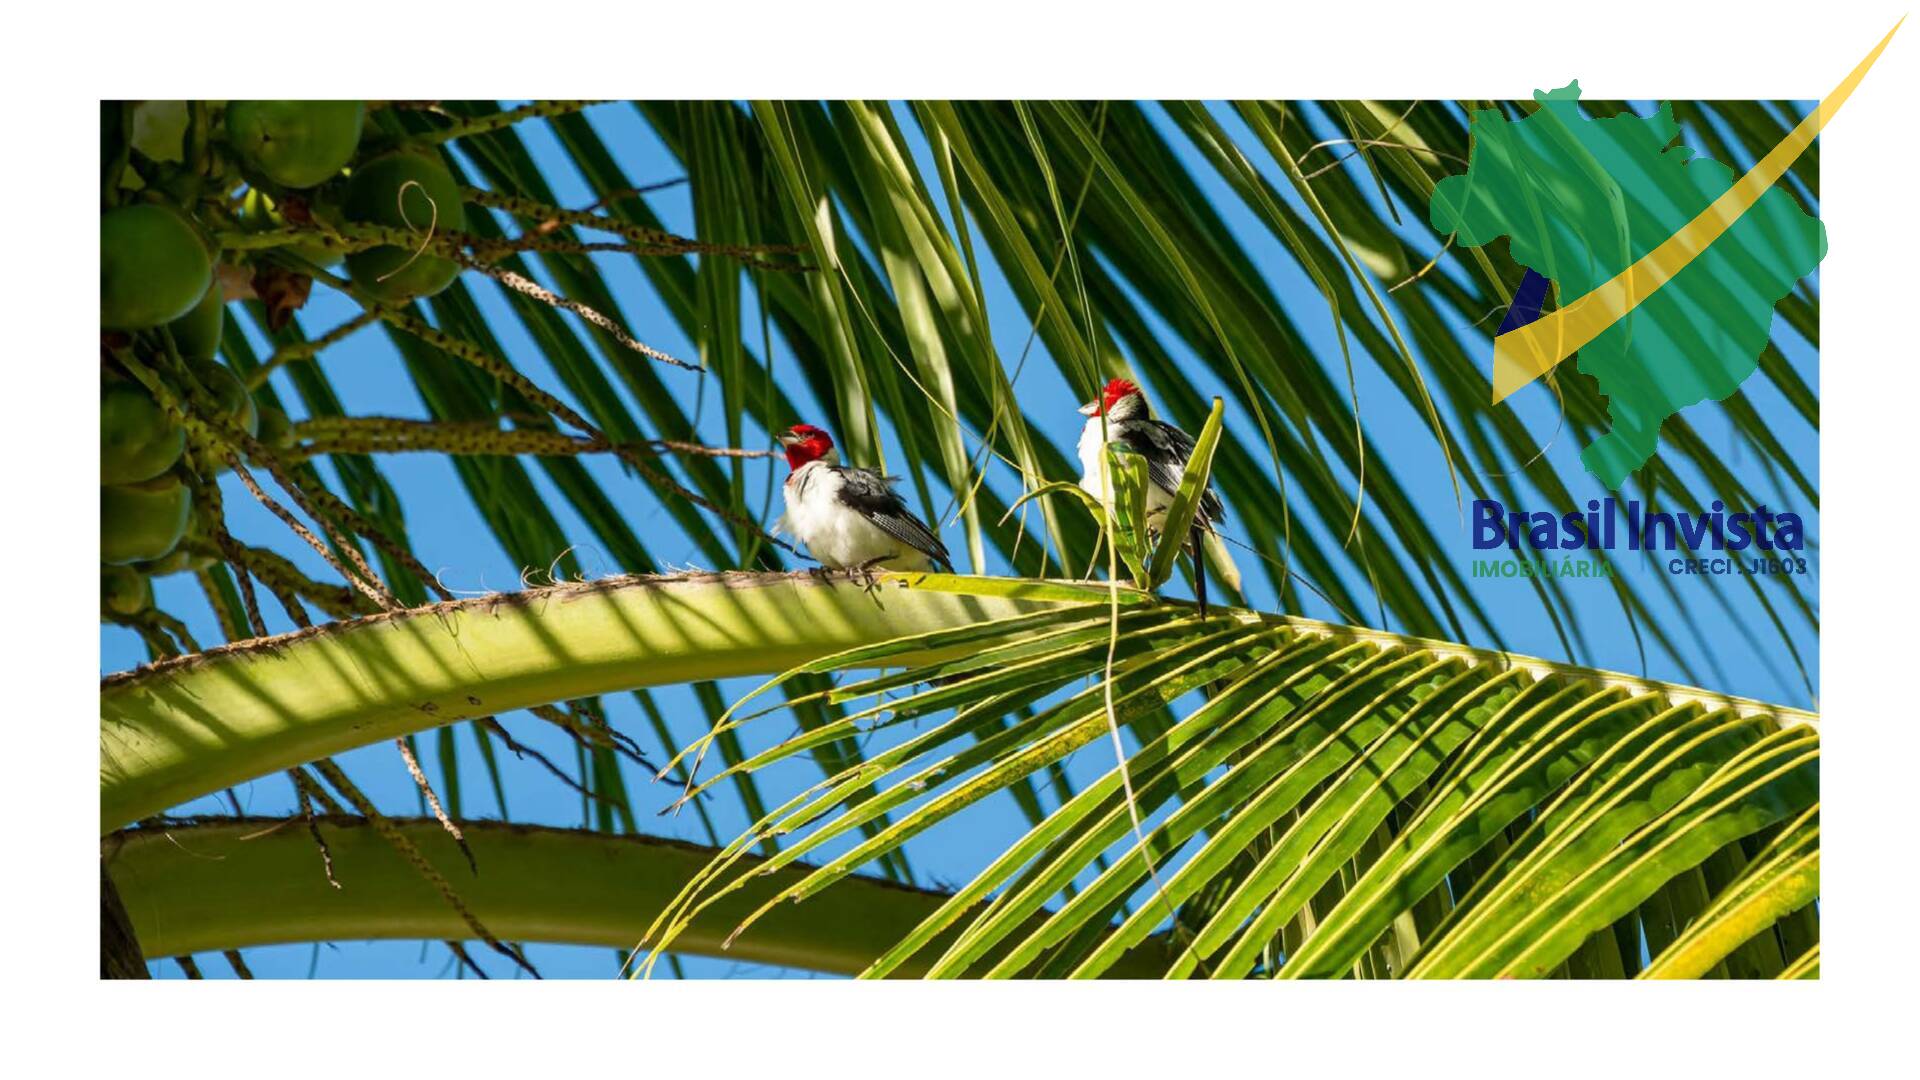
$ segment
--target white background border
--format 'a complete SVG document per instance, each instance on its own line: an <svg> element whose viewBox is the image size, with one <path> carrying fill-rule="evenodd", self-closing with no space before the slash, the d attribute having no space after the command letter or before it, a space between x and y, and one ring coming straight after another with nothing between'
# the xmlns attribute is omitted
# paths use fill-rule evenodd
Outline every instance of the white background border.
<svg viewBox="0 0 1920 1080"><path fill-rule="evenodd" d="M1822 210L1831 245L1822 269L1823 546L1825 847L1823 981L1809 985L1450 984L873 986L782 982L691 984L99 984L96 965L95 626L85 597L94 588L92 442L82 437L93 399L90 327L99 97L725 97L1515 97L1577 77L1592 98L1823 97L1904 12L1897 5L1832 3L1338 3L1307 9L1181 0L1155 4L711 4L664 10L642 3L410 4L79 4L14 7L6 70L8 253L6 475L16 509L4 534L9 575L8 675L4 956L11 1070L125 1070L142 1076L217 1075L237 1067L272 1076L553 1073L591 1068L775 1076L968 1073L1175 1076L1228 1064L1276 1075L1407 1072L1418 1076L1723 1074L1743 1062L1772 1072L1881 1073L1912 1057L1905 932L1913 928L1916 740L1912 672L1915 394L1915 76L1920 26L1906 27L1822 139Z"/></svg>

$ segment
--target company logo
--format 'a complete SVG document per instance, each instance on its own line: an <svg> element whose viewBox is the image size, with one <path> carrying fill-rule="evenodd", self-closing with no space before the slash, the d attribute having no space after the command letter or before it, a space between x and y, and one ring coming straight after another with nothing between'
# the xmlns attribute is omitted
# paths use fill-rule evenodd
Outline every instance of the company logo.
<svg viewBox="0 0 1920 1080"><path fill-rule="evenodd" d="M1612 577L1611 562L1569 555L1574 552L1617 552L1680 553L1660 561L1673 574L1805 574L1806 529L1799 513L1774 510L1764 504L1747 509L1731 509L1717 499L1702 513L1672 513L1644 508L1638 500L1588 499L1584 512L1510 511L1498 500L1482 499L1472 502L1472 547L1477 551L1507 548L1521 559L1503 564L1475 560L1474 577Z"/></svg>
<svg viewBox="0 0 1920 1080"><path fill-rule="evenodd" d="M1534 95L1539 109L1513 121L1495 109L1472 113L1468 171L1439 181L1429 201L1430 221L1460 246L1480 246L1506 235L1513 259L1528 271L1495 340L1492 377L1494 405L1578 350L1580 372L1593 377L1608 400L1609 428L1581 451L1582 463L1613 491L1654 454L1662 421L1690 404L1729 396L1754 372L1769 336L1774 307L1826 254L1826 231L1776 184L1853 92L1894 34L1891 30L1824 101L1742 175L1675 142L1682 132L1669 103L1648 116L1587 117L1580 106L1578 84ZM1551 314L1541 311L1550 284L1559 303Z"/></svg>

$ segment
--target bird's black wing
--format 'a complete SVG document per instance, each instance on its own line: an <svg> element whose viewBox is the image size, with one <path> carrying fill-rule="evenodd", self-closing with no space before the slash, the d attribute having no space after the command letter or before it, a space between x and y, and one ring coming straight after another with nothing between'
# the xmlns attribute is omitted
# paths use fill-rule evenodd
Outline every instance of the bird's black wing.
<svg viewBox="0 0 1920 1080"><path fill-rule="evenodd" d="M1178 427L1150 418L1120 425L1113 437L1140 453L1146 461L1149 481L1170 495L1177 494L1195 447L1194 439ZM1212 522L1224 520L1224 505L1210 485L1202 495L1197 519L1201 525L1210 526Z"/></svg>
<svg viewBox="0 0 1920 1080"><path fill-rule="evenodd" d="M889 535L923 553L948 572L952 569L950 554L938 537L906 507L905 503L891 487L896 478L885 477L869 469L847 467L840 470L844 482L839 492L841 503L863 516Z"/></svg>

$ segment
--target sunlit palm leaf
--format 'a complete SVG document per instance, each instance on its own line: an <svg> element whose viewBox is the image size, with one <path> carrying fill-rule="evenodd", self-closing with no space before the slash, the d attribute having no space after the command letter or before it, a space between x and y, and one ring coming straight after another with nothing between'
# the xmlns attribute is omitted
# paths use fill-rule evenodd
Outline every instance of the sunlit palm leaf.
<svg viewBox="0 0 1920 1080"><path fill-rule="evenodd" d="M979 626L963 631L976 656L850 683L834 699L869 704L846 717L847 731L883 732L911 722L919 732L801 794L755 823L661 918L647 944L669 948L679 924L745 883L730 862L753 838L790 837L774 866L826 848L881 806L897 813L895 824L823 863L744 921L815 892L1009 784L1100 740L1108 728L1108 695L1121 725L1209 686L1209 696L1163 731L1141 731L1126 768L1139 814L1155 821L1135 845L1123 777L1116 767L1055 810L867 971L884 976L911 959L935 976L1096 975L1180 913L1171 975L1541 976L1559 970L1600 934L1614 970L1612 927L1729 846L1811 810L1817 801L1818 733L1806 715L1691 690L1435 642L1241 612L1197 620L1188 608L1127 604L1111 640L1104 614L1054 614L1060 628L1034 637L1035 616L1008 623L1005 646ZM1750 871L1721 886L1672 953L1655 971L1710 967L1812 897L1802 858L1812 848L1804 823L1772 841ZM938 634L828 658L809 667L865 667L945 639ZM955 741L1019 703L1042 707L971 745ZM807 735L778 744L736 768L757 771L807 747ZM930 940L956 934L938 955L921 955Z"/></svg>

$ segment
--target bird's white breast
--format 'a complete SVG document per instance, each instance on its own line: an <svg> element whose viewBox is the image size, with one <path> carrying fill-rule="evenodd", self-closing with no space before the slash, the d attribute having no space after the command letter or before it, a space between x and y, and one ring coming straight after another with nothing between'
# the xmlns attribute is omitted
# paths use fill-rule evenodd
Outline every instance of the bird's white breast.
<svg viewBox="0 0 1920 1080"><path fill-rule="evenodd" d="M1077 447L1077 454L1082 467L1082 474L1078 486L1105 504L1111 500L1103 480L1100 462L1103 445L1100 417L1094 417L1085 422Z"/></svg>
<svg viewBox="0 0 1920 1080"><path fill-rule="evenodd" d="M1100 417L1096 416L1088 420L1084 426L1077 447L1078 458L1082 466L1082 475L1079 481L1080 488L1100 500L1102 504L1110 506L1111 496L1103 481L1101 461L1105 445ZM1147 488L1147 505L1149 518L1164 512L1172 502L1172 495L1149 481ZM1109 422L1105 434L1113 435L1113 423Z"/></svg>
<svg viewBox="0 0 1920 1080"><path fill-rule="evenodd" d="M840 500L840 492L846 481L840 472L819 460L804 465L792 474L783 488L786 510L782 523L785 530L806 546L809 553L823 565L835 569L856 568L886 556L894 556L879 565L891 569L924 569L929 565L924 555L883 531L864 516Z"/></svg>

